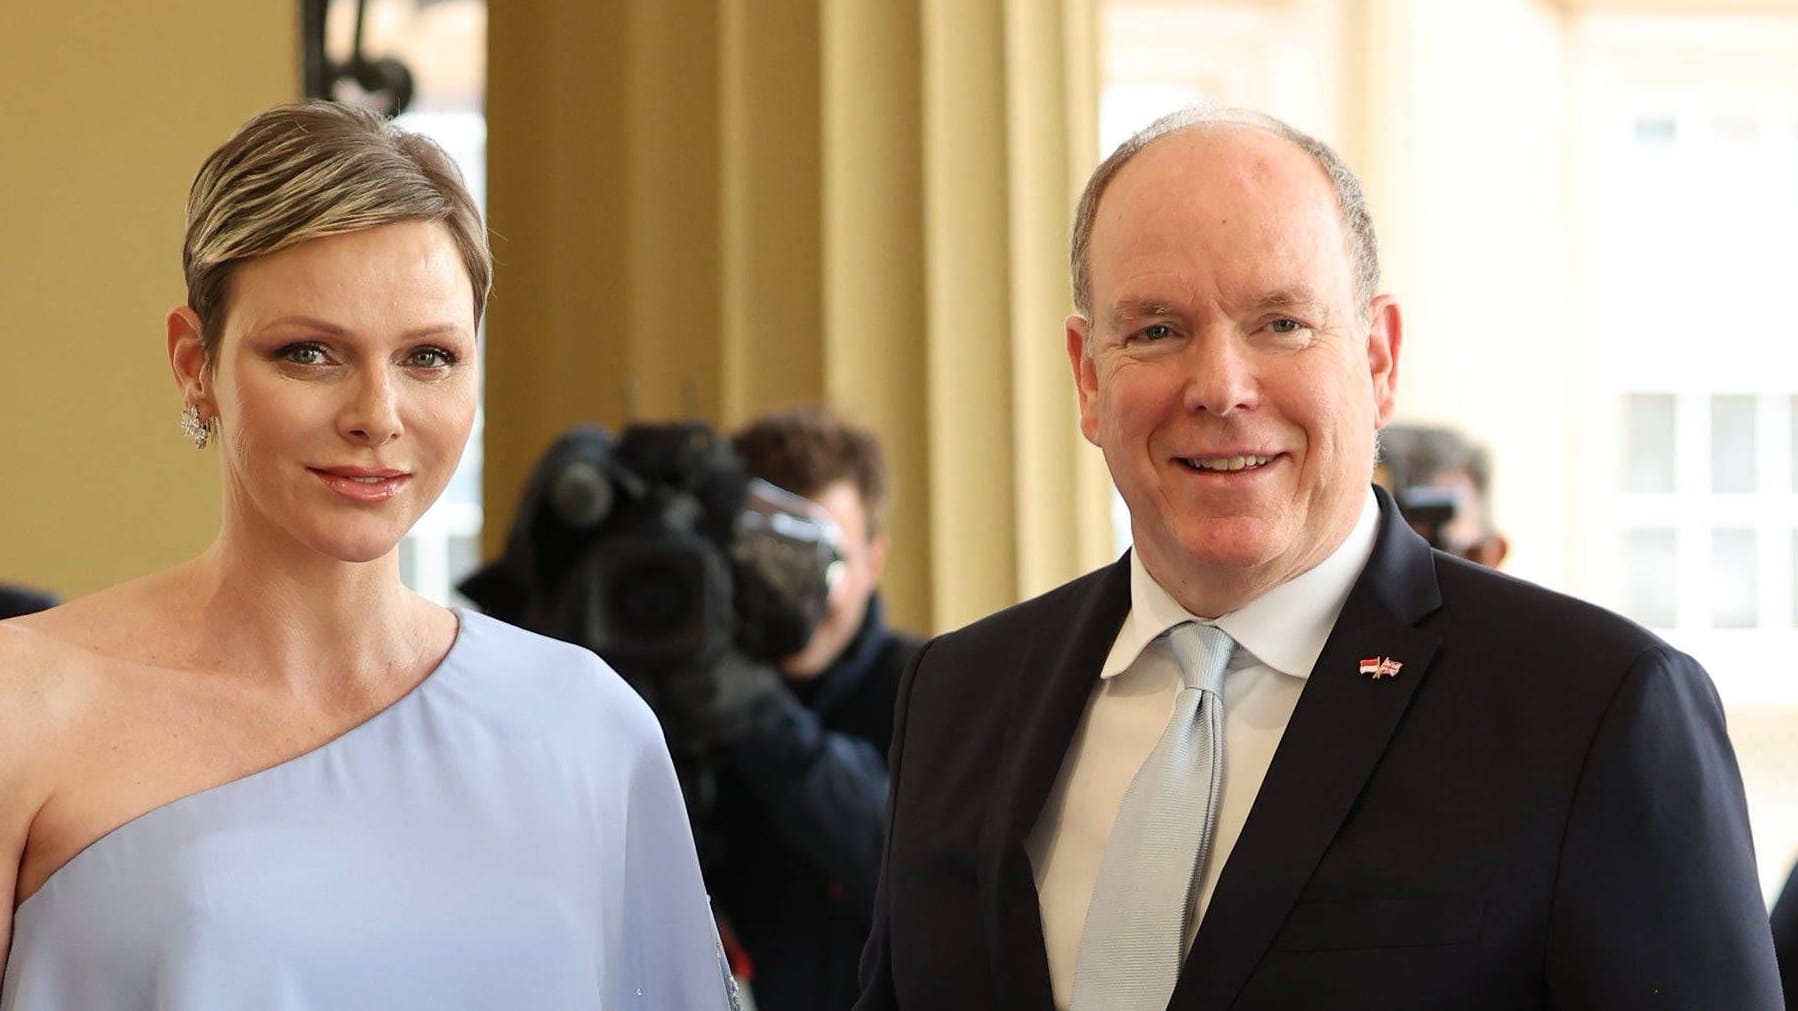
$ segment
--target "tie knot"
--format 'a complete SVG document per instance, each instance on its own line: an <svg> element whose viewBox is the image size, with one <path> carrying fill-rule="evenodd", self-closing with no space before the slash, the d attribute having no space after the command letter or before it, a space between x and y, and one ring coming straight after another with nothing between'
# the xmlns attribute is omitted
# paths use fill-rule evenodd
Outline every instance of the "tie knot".
<svg viewBox="0 0 1798 1011"><path fill-rule="evenodd" d="M1219 627L1189 620L1170 631L1170 644L1181 669L1184 683L1188 687L1208 691L1222 698L1225 671L1236 645L1235 641Z"/></svg>

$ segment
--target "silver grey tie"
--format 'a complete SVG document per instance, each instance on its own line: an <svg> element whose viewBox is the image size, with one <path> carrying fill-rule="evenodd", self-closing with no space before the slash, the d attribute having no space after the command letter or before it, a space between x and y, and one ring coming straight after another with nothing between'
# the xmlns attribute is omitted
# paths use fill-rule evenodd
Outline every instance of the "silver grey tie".
<svg viewBox="0 0 1798 1011"><path fill-rule="evenodd" d="M1184 680L1167 728L1128 786L1102 858L1077 957L1070 1011L1164 1011L1177 982L1195 886L1204 868L1221 792L1223 761L1222 689L1225 670L1236 644L1228 634L1213 626L1187 621L1168 634Z"/></svg>

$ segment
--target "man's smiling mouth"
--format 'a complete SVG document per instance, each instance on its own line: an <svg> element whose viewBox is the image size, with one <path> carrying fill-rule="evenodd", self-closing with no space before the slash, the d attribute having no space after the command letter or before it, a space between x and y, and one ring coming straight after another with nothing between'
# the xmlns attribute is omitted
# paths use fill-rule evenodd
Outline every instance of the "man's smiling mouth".
<svg viewBox="0 0 1798 1011"><path fill-rule="evenodd" d="M1235 456L1179 458L1181 462L1192 469L1215 472L1230 472L1255 469L1265 466L1273 460L1274 456L1255 456L1235 455Z"/></svg>

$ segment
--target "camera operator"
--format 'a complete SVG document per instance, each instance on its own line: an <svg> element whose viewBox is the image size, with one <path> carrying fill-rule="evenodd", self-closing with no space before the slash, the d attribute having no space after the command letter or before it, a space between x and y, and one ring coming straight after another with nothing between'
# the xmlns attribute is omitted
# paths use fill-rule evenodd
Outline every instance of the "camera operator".
<svg viewBox="0 0 1798 1011"><path fill-rule="evenodd" d="M887 483L879 446L871 435L815 409L764 417L727 441L700 421L632 424L617 438L595 426L579 426L556 440L528 478L503 555L460 583L461 592L493 616L598 652L650 705L665 732L735 971L751 980L758 1011L841 1011L856 1000L859 954L868 931L884 836L889 741L899 675L921 643L887 631L876 589L887 549L879 524Z"/></svg>
<svg viewBox="0 0 1798 1011"><path fill-rule="evenodd" d="M1390 424L1380 434L1375 481L1390 490L1407 522L1435 548L1490 568L1498 568L1508 553L1508 540L1492 525L1490 497L1491 465L1488 452L1451 428L1408 424Z"/></svg>
<svg viewBox="0 0 1798 1011"><path fill-rule="evenodd" d="M802 649L776 662L780 677L779 704L752 707L760 716L714 747L718 794L710 828L721 850L711 865L713 896L749 959L751 989L760 1011L843 1011L858 996L857 965L870 920L883 840L887 787L886 759L899 674L920 646L919 640L887 629L877 588L888 546L880 525L887 480L880 448L873 435L815 408L768 415L737 432L732 439L750 474L811 500L827 511L841 529L842 572L831 591L827 613Z"/></svg>

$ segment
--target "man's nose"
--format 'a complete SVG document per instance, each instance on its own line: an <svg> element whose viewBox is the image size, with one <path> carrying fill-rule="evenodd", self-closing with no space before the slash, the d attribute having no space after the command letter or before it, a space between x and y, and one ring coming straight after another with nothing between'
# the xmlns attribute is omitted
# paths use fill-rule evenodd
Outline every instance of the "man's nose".
<svg viewBox="0 0 1798 1011"><path fill-rule="evenodd" d="M340 415L340 429L345 438L378 447L397 438L404 432L399 406L399 394L394 379L386 369L375 368L358 378L356 389Z"/></svg>
<svg viewBox="0 0 1798 1011"><path fill-rule="evenodd" d="M1219 330L1200 333L1187 347L1183 356L1188 375L1185 390L1185 406L1188 411L1224 416L1253 408L1258 395L1252 353L1238 334Z"/></svg>

